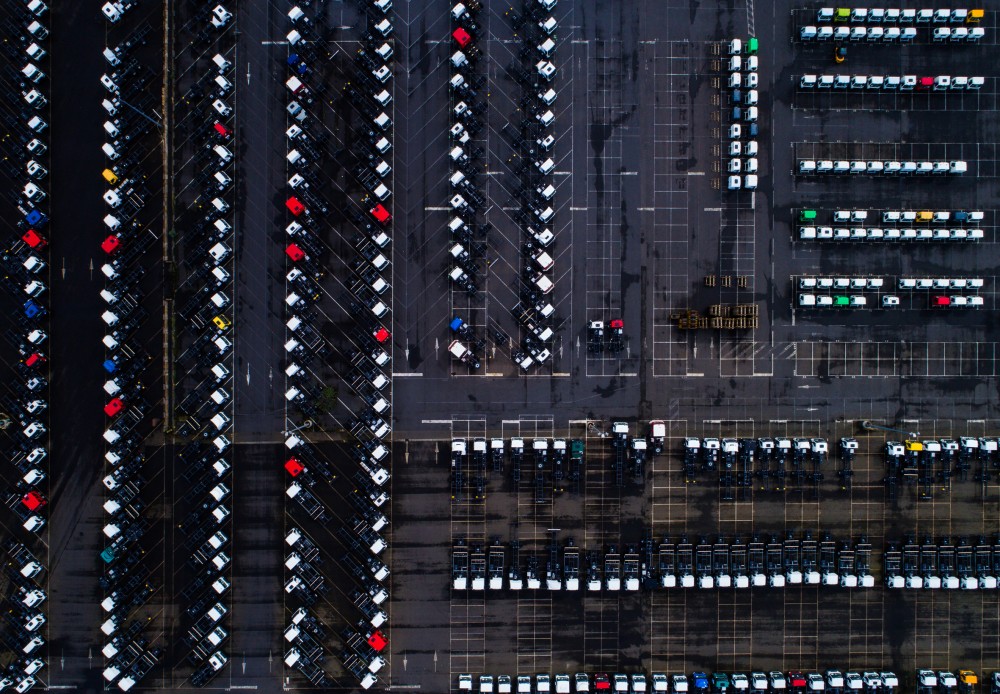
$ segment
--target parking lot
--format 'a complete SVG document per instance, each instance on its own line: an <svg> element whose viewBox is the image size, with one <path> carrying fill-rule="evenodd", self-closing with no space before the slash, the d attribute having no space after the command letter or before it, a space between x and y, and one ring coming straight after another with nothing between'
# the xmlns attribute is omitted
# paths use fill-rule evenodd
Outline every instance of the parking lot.
<svg viewBox="0 0 1000 694"><path fill-rule="evenodd" d="M445 510L428 488L445 490L453 484L443 458L450 436L579 436L587 441L586 485L580 496L535 504L532 478L524 478L516 491L491 473L483 502L470 497L450 504L450 538L440 520L393 552L400 583L414 558L432 555L443 579L449 568L454 541L522 540L521 565L533 553L544 567L553 528L561 541L605 552L607 543L639 542L645 528L655 535L735 535L791 529L855 536L863 531L876 548L918 526L919 532L974 534L996 513L996 483L989 482L986 506L954 502L980 499L981 490L973 481L919 503L911 486L900 486L896 502L887 503L880 437L860 438L860 419L920 419L920 434L991 429L979 421L989 388L972 380L993 373L992 347L979 308L963 313L930 307L928 294L904 294L897 314L881 307L887 289L869 293L870 310L806 309L794 305L798 276L879 277L895 289L899 277L983 277L986 286L976 292L992 305L992 275L978 250L993 245L993 224L984 224L981 245L960 241L909 248L882 242L798 242L795 215L801 209L988 209L979 181L990 172L992 74L977 60L981 47L852 45L846 66L787 39L796 25L787 5L723 14L721 36L714 8L693 12L691 25L648 20L632 41L634 27L609 8L576 9L569 19L574 62L559 87L587 106L569 114L574 139L570 207L576 217L598 215L588 224L585 260L576 257L579 234L573 233L574 263L561 282L584 283L587 313L580 313L580 291L560 331L583 345L592 307L623 307L630 334L628 355L643 354L634 365L563 348L554 361L554 382L544 389L489 378L483 385L415 332L405 340L410 371L396 380L397 434L408 433L407 461L392 486L407 516L441 514ZM996 603L990 595L899 595L879 590L829 594L793 586L780 595L767 592L646 592L636 596L444 591L445 581L429 579L423 589L409 584L405 594L430 596L418 606L408 600L393 609L393 681L404 685L431 677L443 687L446 625L451 688L458 673L888 667L907 674L924 662L970 661L989 671L999 655L987 628L963 640L953 615L975 615L994 624ZM865 450L855 465L849 493L840 489L841 477L828 469L814 501L811 484L784 494L753 492L752 501L719 502L717 485L685 485L679 476L679 438L686 432L859 437ZM761 42L763 182L756 194L719 192L729 97L722 39L745 35L751 21ZM803 93L796 83L801 74L905 74L931 50L943 65L935 74L986 74L985 88L976 95ZM606 433L617 413L669 419L671 456L656 459L645 489L616 488L602 460L608 448L585 422ZM965 159L978 175L939 181L817 179L792 175L796 160L822 150L831 159ZM676 313L691 307L707 315L710 304L766 302L756 331L726 332L677 329ZM642 230L638 249L633 238L606 234L625 220ZM583 132L611 134L583 161ZM450 618L422 632L427 613L442 614L447 602ZM414 469L417 446L425 446L433 468ZM415 85L422 104L436 97L429 93L432 76ZM937 119L955 110L944 138ZM625 46L603 39L610 26ZM412 581L424 584L426 558ZM586 167L586 199L578 166ZM418 402L417 417L403 403Z"/></svg>
<svg viewBox="0 0 1000 694"><path fill-rule="evenodd" d="M899 19L912 33L886 39L887 19L823 20L811 4L520 0L512 7L474 2L232 3L165 7L122 1L78 12L25 0L9 12L6 274L8 392L2 402L13 472L4 519L7 559L4 668L22 688L153 688L418 689L458 691L459 675L626 672L895 670L903 691L914 690L916 668L1000 670L1000 599L994 590L887 589L885 580L963 580L990 560L1000 517L1000 460L986 448L998 433L995 243L997 13ZM761 442L787 439L809 451L773 457ZM818 559L824 585L789 578ZM859 444L850 457L837 448L845 437Z"/></svg>
<svg viewBox="0 0 1000 694"><path fill-rule="evenodd" d="M444 644L435 652L426 642L447 639L451 677L463 672L519 673L588 670L665 671L823 668L833 657L843 669L884 668L910 673L917 663L961 660L975 669L988 669L999 654L988 625L995 624L996 597L991 594L892 593L880 588L849 590L798 586L743 591L666 589L633 594L533 591L446 591L451 541L429 542L429 537L443 537L449 528L436 521L421 536L397 533L397 579L409 585L407 595L427 595L425 600L399 602L393 611L395 664L405 657L409 663L398 681L402 684L433 677L444 685ZM887 503L883 484L882 435L859 438L863 451L854 462L851 491L842 490L842 480L829 468L816 502L808 482L801 492L792 482L784 493L754 489L751 501L720 502L718 486L709 480L684 485L679 456L682 434L693 429L734 436L840 434L857 432L856 421L828 428L818 423L747 419L740 422L671 421L665 456L654 460L645 488L616 487L609 472L607 439L587 435L583 422L563 431L586 438L586 470L580 494L564 493L541 505L534 503L530 474L519 486L491 474L483 503L468 499L450 504L450 536L488 545L496 535L506 544L519 539L521 567L535 556L544 567L554 529L560 545L571 537L582 550L605 551L608 544L638 543L644 532L656 537L728 537L810 530L847 538L865 534L874 547L873 572L880 575L880 547L907 532L937 536L963 530L974 534L990 527L998 511L1000 488L990 482L983 503L978 484L955 482L949 494L937 489L931 502L918 502L911 486L901 487L896 503ZM426 493L411 494L399 488L439 489L449 483L442 445L410 443L408 464L396 479L397 498L406 502L407 513L437 517L448 511ZM927 437L975 433L982 424L948 421L908 422ZM447 602L449 620L424 630L422 620ZM420 450L432 464L421 469L411 467ZM955 614L964 614L962 626L955 625Z"/></svg>

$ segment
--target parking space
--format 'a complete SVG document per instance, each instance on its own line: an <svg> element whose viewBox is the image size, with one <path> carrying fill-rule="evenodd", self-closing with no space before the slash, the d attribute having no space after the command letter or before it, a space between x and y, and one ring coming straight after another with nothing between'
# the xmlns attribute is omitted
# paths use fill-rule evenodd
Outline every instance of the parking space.
<svg viewBox="0 0 1000 694"><path fill-rule="evenodd" d="M636 172L624 170L622 139L631 124L622 100L625 96L619 87L625 67L622 55L624 48L620 41L611 40L573 45L593 54L582 58L596 68L587 77L588 106L592 118L603 125L604 132L590 135L592 147L598 147L599 155L587 182L587 190L592 192L588 198L586 221L586 305L588 320L606 321L623 314L623 264L625 253L625 241L621 232L623 222L622 205L622 188L629 174L634 176ZM594 364L595 374L605 375L605 360L601 359ZM615 364L610 364L611 373L616 373Z"/></svg>
<svg viewBox="0 0 1000 694"><path fill-rule="evenodd" d="M653 188L650 208L645 213L651 217L653 272L652 358L654 375L679 375L687 372L688 342L673 330L668 315L684 301L696 276L691 274L689 260L693 244L689 238L688 227L689 220L688 173L672 165L687 153L690 143L690 107L686 102L691 69L690 44L683 42L657 42L649 45L647 49L652 56L652 91L670 96L652 105L653 129L652 159L650 170Z"/></svg>
<svg viewBox="0 0 1000 694"><path fill-rule="evenodd" d="M857 341L846 342L836 341L815 342L804 341L795 343L793 352L796 375L807 377L846 376L898 377L905 376L928 377L962 376L971 377L990 377L997 372L997 342L909 342L905 345L892 341L885 342Z"/></svg>

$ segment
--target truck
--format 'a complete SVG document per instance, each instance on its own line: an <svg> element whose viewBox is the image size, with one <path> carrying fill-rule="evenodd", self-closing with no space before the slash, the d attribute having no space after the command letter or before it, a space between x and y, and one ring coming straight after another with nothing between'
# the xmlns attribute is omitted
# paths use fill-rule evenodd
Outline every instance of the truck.
<svg viewBox="0 0 1000 694"><path fill-rule="evenodd" d="M481 368L481 362L478 356L476 355L467 347L458 340L454 340L449 344L448 351L454 358L467 365L473 370L477 370Z"/></svg>
<svg viewBox="0 0 1000 694"><path fill-rule="evenodd" d="M286 561L286 565L293 573L295 577L299 578L306 587L312 591L322 594L327 590L325 579L322 574L318 571L308 562L302 559L300 555L292 553L295 559L291 566L288 566L289 561Z"/></svg>
<svg viewBox="0 0 1000 694"><path fill-rule="evenodd" d="M711 544L709 544L706 538L702 538L694 549L694 557L696 584L699 588L706 589L710 589L715 587L714 576L712 570L712 555L713 549Z"/></svg>
<svg viewBox="0 0 1000 694"><path fill-rule="evenodd" d="M520 437L512 437L510 441L512 469L512 478L515 483L520 482L521 476L521 466L523 461L524 451L524 439Z"/></svg>
<svg viewBox="0 0 1000 694"><path fill-rule="evenodd" d="M187 637L192 641L198 641L207 636L209 632L213 630L214 626L227 614L228 610L222 603L216 603L187 631Z"/></svg>
<svg viewBox="0 0 1000 694"><path fill-rule="evenodd" d="M192 555L188 562L195 566L199 566L208 562L228 541L228 537L223 531L218 531L204 542Z"/></svg>
<svg viewBox="0 0 1000 694"><path fill-rule="evenodd" d="M562 566L559 556L559 546L554 535L549 546L549 558L546 563L546 586L549 591L558 591L562 590Z"/></svg>
<svg viewBox="0 0 1000 694"><path fill-rule="evenodd" d="M644 466L647 449L647 440L644 438L636 437L632 439L630 450L630 454L633 478L637 481L641 481L644 474Z"/></svg>
<svg viewBox="0 0 1000 694"><path fill-rule="evenodd" d="M756 534L754 535L747 547L748 568L751 586L756 587L761 587L767 585L767 576L764 570L765 545Z"/></svg>
<svg viewBox="0 0 1000 694"><path fill-rule="evenodd" d="M451 455L450 459L452 483L452 499L461 502L464 484L464 470L466 454L466 441L463 439L453 439L451 443Z"/></svg>
<svg viewBox="0 0 1000 694"><path fill-rule="evenodd" d="M610 545L605 555L604 566L604 581L605 589L611 591L617 591L621 590L621 556L615 545Z"/></svg>
<svg viewBox="0 0 1000 694"><path fill-rule="evenodd" d="M516 591L520 591L523 586L523 581L520 569L519 550L520 552L520 542L514 539L511 543L511 559L507 575L509 590Z"/></svg>
<svg viewBox="0 0 1000 694"><path fill-rule="evenodd" d="M529 590L539 590L541 587L541 580L539 574L538 558L535 556L529 556L526 567L525 576L526 588Z"/></svg>
<svg viewBox="0 0 1000 694"><path fill-rule="evenodd" d="M867 536L862 534L855 546L855 571L858 578L858 583L860 587L867 588L875 587L875 578L871 572L872 545L869 541Z"/></svg>
<svg viewBox="0 0 1000 694"><path fill-rule="evenodd" d="M834 586L839 584L839 576L837 571L836 556L836 543L826 532L820 542L819 549L820 562L819 563L822 580L822 585Z"/></svg>
<svg viewBox="0 0 1000 694"><path fill-rule="evenodd" d="M575 544L572 538L569 538L563 551L563 574L565 582L565 589L568 591L579 591L580 556L579 548Z"/></svg>
<svg viewBox="0 0 1000 694"><path fill-rule="evenodd" d="M666 426L664 420L652 420L649 424L648 443L652 456L658 456L662 454L664 450L664 445L666 434Z"/></svg>
<svg viewBox="0 0 1000 694"><path fill-rule="evenodd" d="M498 537L493 539L489 549L488 574L488 586L490 590L499 590L503 588L505 569L506 552Z"/></svg>
<svg viewBox="0 0 1000 694"><path fill-rule="evenodd" d="M715 583L718 588L729 588L732 584L732 579L730 571L730 545L722 538L718 538L713 547L712 570Z"/></svg>
<svg viewBox="0 0 1000 694"><path fill-rule="evenodd" d="M800 556L801 568L803 575L803 582L808 585L819 585L821 581L820 573L817 571L818 561L818 544L812 536L811 532L807 531L800 544Z"/></svg>
<svg viewBox="0 0 1000 694"><path fill-rule="evenodd" d="M568 471L568 478L571 484L573 491L578 493L580 490L580 484L583 473L585 446L584 441L580 439L573 439L570 443L570 449Z"/></svg>
<svg viewBox="0 0 1000 694"><path fill-rule="evenodd" d="M854 548L848 542L843 542L838 550L837 559L837 572L839 575L841 587L853 588L858 586L858 577L855 572L856 561Z"/></svg>
<svg viewBox="0 0 1000 694"><path fill-rule="evenodd" d="M801 585L803 577L800 567L800 562L801 546L799 541L789 532L784 541L782 551L783 551L784 573L785 579L788 585Z"/></svg>
<svg viewBox="0 0 1000 694"><path fill-rule="evenodd" d="M623 560L623 575L624 589L627 591L638 591L640 586L640 557L636 545L629 545L626 549Z"/></svg>
<svg viewBox="0 0 1000 694"><path fill-rule="evenodd" d="M558 438L552 440L552 471L554 491L562 491L563 487L563 481L566 476L566 466L567 444L565 439Z"/></svg>
<svg viewBox="0 0 1000 694"><path fill-rule="evenodd" d="M545 491L546 481L549 444L547 439L537 438L532 441L532 449L535 467L535 474L534 478L535 486L535 503L543 503L547 500Z"/></svg>
<svg viewBox="0 0 1000 694"><path fill-rule="evenodd" d="M377 628L381 626L387 621L387 614L379 608L369 595L361 591L355 591L352 597L355 605L368 621L372 627Z"/></svg>
<svg viewBox="0 0 1000 694"><path fill-rule="evenodd" d="M747 547L740 538L736 538L729 547L729 557L731 574L733 578L732 582L734 587L738 589L745 589L749 587L750 583L750 579L747 573Z"/></svg>
<svg viewBox="0 0 1000 694"><path fill-rule="evenodd" d="M286 495L291 499L297 501L310 517L316 520L323 520L329 517L328 513L322 503L308 490L304 488L297 482L292 482L286 490Z"/></svg>
<svg viewBox="0 0 1000 694"><path fill-rule="evenodd" d="M766 545L765 550L765 563L768 580L768 586L776 588L781 588L785 586L786 582L784 571L783 544L776 536L772 535Z"/></svg>
<svg viewBox="0 0 1000 694"><path fill-rule="evenodd" d="M286 535L285 541L289 548L294 549L301 555L304 560L312 562L318 559L319 555L319 550L313 542L309 538L304 535L302 530L293 526Z"/></svg>
<svg viewBox="0 0 1000 694"><path fill-rule="evenodd" d="M503 471L504 459L504 440L501 438L492 438L490 442L490 450L493 467L493 471L498 473Z"/></svg>
<svg viewBox="0 0 1000 694"><path fill-rule="evenodd" d="M452 552L452 587L456 590L466 590L468 587L469 569L469 557L467 545L464 540L458 540L455 545Z"/></svg>
<svg viewBox="0 0 1000 694"><path fill-rule="evenodd" d="M218 649L230 635L222 626L218 626L211 631L199 642L194 646L188 659L191 664L196 664L208 658L212 652Z"/></svg>
<svg viewBox="0 0 1000 694"><path fill-rule="evenodd" d="M676 587L677 583L676 570L676 549L675 545L667 540L665 540L659 544L657 559L657 569L660 580L660 587L669 588Z"/></svg>
<svg viewBox="0 0 1000 694"><path fill-rule="evenodd" d="M600 591L602 587L602 582L600 570L599 554L595 551L588 551L585 558L586 564L586 581L587 591L592 592Z"/></svg>
<svg viewBox="0 0 1000 694"><path fill-rule="evenodd" d="M477 543L472 546L469 556L469 570L470 586L473 591L481 591L485 589L487 560L482 545Z"/></svg>

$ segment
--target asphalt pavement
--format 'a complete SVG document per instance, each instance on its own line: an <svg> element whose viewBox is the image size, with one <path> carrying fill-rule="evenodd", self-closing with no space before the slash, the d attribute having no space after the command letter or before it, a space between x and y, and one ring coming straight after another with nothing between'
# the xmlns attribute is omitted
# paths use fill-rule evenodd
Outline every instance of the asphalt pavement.
<svg viewBox="0 0 1000 694"><path fill-rule="evenodd" d="M52 365L50 418L51 450L49 457L52 501L47 565L50 571L47 632L48 652L48 686L99 689L101 678L95 664L102 662L99 626L103 620L100 602L98 556L104 547L103 536L103 442L101 437L104 427L102 322L99 315L105 309L99 293L103 286L101 242L105 210L101 172L106 165L100 147L103 121L100 103L106 94L98 78L106 70L101 53L105 46L105 21L93 8L72 4L54 8L51 14L51 121L50 134L52 207L50 281L50 304L57 319L53 320L48 349Z"/></svg>
<svg viewBox="0 0 1000 694"><path fill-rule="evenodd" d="M282 75L287 46L282 44L287 18L281 8L267 3L250 4L241 10L238 20L240 31L235 56L236 155L240 161L237 179L236 257L235 360L235 427L240 441L270 440L284 428L284 400L282 387L283 332L280 328L281 310L285 293L283 244L284 190L286 178L284 166L285 124Z"/></svg>
<svg viewBox="0 0 1000 694"><path fill-rule="evenodd" d="M881 450L887 435L861 431L861 419L908 427L930 437L994 434L998 423L1000 350L988 312L996 308L993 282L996 110L996 14L990 11L983 45L852 46L845 67L835 66L826 47L805 47L792 40L803 19L787 2L562 2L557 5L555 104L555 337L551 364L519 376L507 344L489 344L481 371L472 372L446 354L453 316L520 337L511 309L517 301L523 231L514 216L516 153L503 125L521 120L520 86L509 76L522 40L500 5L484 7L481 35L483 181L490 201L481 218L490 225L483 292L470 300L447 281L448 199L450 4L397 1L393 95L393 440L388 667L380 677L387 687L455 690L458 673L862 668L971 667L985 672L1000 667L997 596L991 594L822 591L808 587L740 592L683 590L632 594L466 593L448 588L454 541L522 541L522 556L545 560L552 537L595 551L653 538L827 531L848 539L865 533L877 548L907 532L972 536L997 530L1000 487L958 481L922 502L909 485L887 499ZM50 273L52 396L47 685L96 691L100 687L98 553L103 545L101 313L101 110L105 24L95 9L61 5L52 9ZM283 392L284 204L286 9L266 2L235 7L239 32L235 61L236 245L234 402L233 581L228 670L212 686L301 689L303 680L281 666L286 609L281 583L285 509L282 432L288 427ZM753 492L750 501L724 501L714 479L687 486L680 477L680 439L684 436L859 436L863 445L850 491L829 468L814 499L811 488ZM515 483L508 468L489 476L485 500L452 499L446 444L453 437L580 437L588 446L582 490L553 493L537 504L532 476ZM981 244L905 246L797 242L796 210L987 209ZM808 311L796 308L795 280L802 275L858 277L973 276L986 278L984 310L935 311L919 295L900 311ZM760 39L761 177L758 191L724 192L729 101L724 41L754 35ZM183 554L168 527L184 500L170 448L153 447L149 465L164 564L156 569L164 589L144 615L169 652L155 687L177 689L188 672L178 642L177 558ZM985 74L988 85L977 98L886 100L804 96L796 87L801 73L857 73ZM923 179L810 179L792 175L797 155L860 157L874 144L969 161L976 176ZM668 422L667 455L652 461L642 483L613 484L607 434L618 419L640 436L651 418ZM336 529L349 514L337 485L316 492L336 518L325 525L303 523L329 559L336 586L316 609L332 625L356 620ZM679 330L676 313L736 303L758 305L761 326L755 331ZM324 196L344 206L356 192L344 172L347 126L358 114L329 114L335 99L323 99L321 115L337 149ZM328 292L339 293L350 280L344 241L353 231L337 210L321 231L331 250ZM617 318L625 321L625 348L620 355L587 353L587 322ZM159 261L151 258L144 286L152 319L139 338L157 356L162 285ZM345 308L337 295L323 302L324 333L339 351ZM334 73L357 48L356 32L333 28ZM326 669L346 689L352 685L336 663L337 639L329 639ZM354 25L354 12L331 2L326 11L335 27ZM349 462L341 449L322 447L345 479Z"/></svg>

